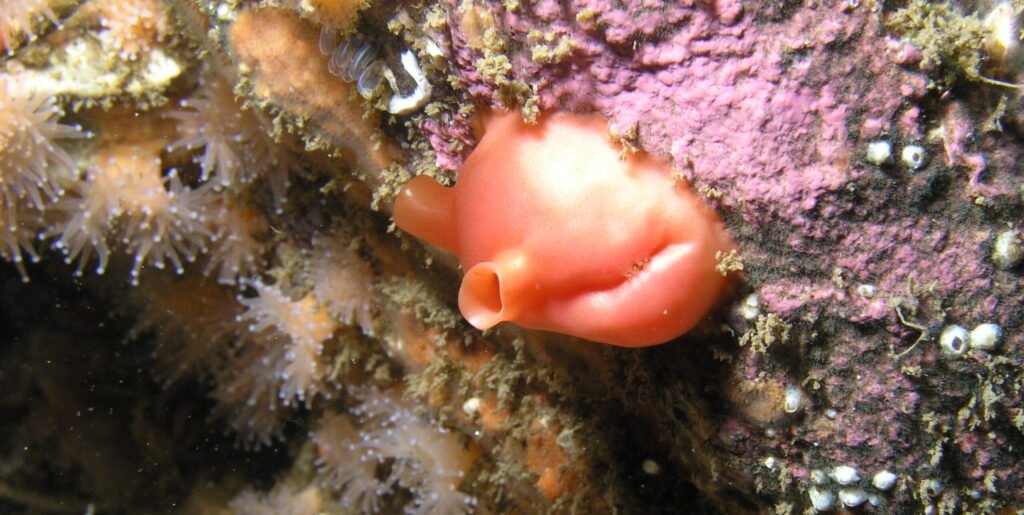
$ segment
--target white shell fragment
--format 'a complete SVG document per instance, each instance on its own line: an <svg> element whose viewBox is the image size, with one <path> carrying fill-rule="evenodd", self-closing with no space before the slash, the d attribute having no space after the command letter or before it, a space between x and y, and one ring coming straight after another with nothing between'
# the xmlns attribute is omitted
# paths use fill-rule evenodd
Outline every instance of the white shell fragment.
<svg viewBox="0 0 1024 515"><path fill-rule="evenodd" d="M1003 337L1003 331L1000 325L993 323L986 323L976 326L969 334L969 344L971 348L986 351L991 351L996 349Z"/></svg>
<svg viewBox="0 0 1024 515"><path fill-rule="evenodd" d="M958 325L947 325L942 331L939 338L940 347L944 355L951 357L959 357L965 354L969 345L969 334L967 330Z"/></svg>
<svg viewBox="0 0 1024 515"><path fill-rule="evenodd" d="M874 475L872 479L872 485L876 488L883 491L888 490L894 486L897 480L897 476L893 473L887 470L882 470Z"/></svg>

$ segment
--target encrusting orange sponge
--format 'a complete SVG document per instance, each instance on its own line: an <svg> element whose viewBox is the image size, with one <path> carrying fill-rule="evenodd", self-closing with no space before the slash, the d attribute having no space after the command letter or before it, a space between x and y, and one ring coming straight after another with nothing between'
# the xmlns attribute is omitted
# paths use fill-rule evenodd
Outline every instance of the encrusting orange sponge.
<svg viewBox="0 0 1024 515"><path fill-rule="evenodd" d="M526 125L518 114L492 114L485 122L485 134L466 161L453 188L444 187L425 175L416 177L401 190L394 209L395 223L408 233L456 254L466 272L459 293L459 307L468 322L483 330L507 320L524 327L559 332L618 346L639 347L664 343L690 330L709 312L727 286L727 279L716 270L716 252L734 248L718 217L684 182L672 179L669 165L642 151L620 158L620 145L609 140L606 122L599 116L562 113L546 115L535 125Z"/></svg>

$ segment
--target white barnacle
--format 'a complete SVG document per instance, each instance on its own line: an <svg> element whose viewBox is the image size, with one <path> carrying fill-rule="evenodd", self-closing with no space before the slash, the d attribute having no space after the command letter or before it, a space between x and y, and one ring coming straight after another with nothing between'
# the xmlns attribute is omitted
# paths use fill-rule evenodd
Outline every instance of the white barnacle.
<svg viewBox="0 0 1024 515"><path fill-rule="evenodd" d="M943 328L939 338L939 344L943 354L949 357L959 357L964 355L968 349L969 341L969 334L967 330L960 326L951 324Z"/></svg>
<svg viewBox="0 0 1024 515"><path fill-rule="evenodd" d="M886 491L892 488L895 484L898 478L895 474L887 470L883 470L873 475L872 482L873 486L879 490Z"/></svg>
<svg viewBox="0 0 1024 515"><path fill-rule="evenodd" d="M1010 229L999 234L994 241L991 258L998 268L1005 270L1012 269L1024 261L1024 242L1022 242L1021 231L1017 229Z"/></svg>
<svg viewBox="0 0 1024 515"><path fill-rule="evenodd" d="M979 325L970 331L969 336L969 345L972 349L976 349L986 351L992 351L996 349L1003 337L1003 331L1000 325L993 323L985 323Z"/></svg>
<svg viewBox="0 0 1024 515"><path fill-rule="evenodd" d="M943 483L939 480L934 478L925 481L921 484L921 492L930 497L938 497L944 491L944 487Z"/></svg>
<svg viewBox="0 0 1024 515"><path fill-rule="evenodd" d="M818 512L826 511L832 509L834 502L834 495L831 491L824 489L820 489L816 487L811 487L808 492L809 499L814 510Z"/></svg>
<svg viewBox="0 0 1024 515"><path fill-rule="evenodd" d="M878 290L876 286L872 284L858 284L855 290L858 295L865 298L872 298L876 295Z"/></svg>
<svg viewBox="0 0 1024 515"><path fill-rule="evenodd" d="M827 476L825 472L819 469L813 469L810 473L810 477L812 481L815 485L824 485L828 480Z"/></svg>
<svg viewBox="0 0 1024 515"><path fill-rule="evenodd" d="M785 388L783 408L786 413L791 414L798 412L805 406L805 395L799 386L793 385L789 385Z"/></svg>
<svg viewBox="0 0 1024 515"><path fill-rule="evenodd" d="M881 165L888 161L892 155L892 146L890 142L883 140L879 141L874 141L867 144L865 152L865 159L870 163L876 165Z"/></svg>
<svg viewBox="0 0 1024 515"><path fill-rule="evenodd" d="M924 148L918 145L909 145L904 147L901 153L901 161L909 170L914 171L920 168L924 164L926 157L926 153Z"/></svg>
<svg viewBox="0 0 1024 515"><path fill-rule="evenodd" d="M867 495L864 490L857 488L844 488L839 490L839 498L843 505L852 508L863 504L867 499Z"/></svg>
<svg viewBox="0 0 1024 515"><path fill-rule="evenodd" d="M830 475L839 485L850 485L859 481L860 477L856 469L848 465L840 465L833 468Z"/></svg>

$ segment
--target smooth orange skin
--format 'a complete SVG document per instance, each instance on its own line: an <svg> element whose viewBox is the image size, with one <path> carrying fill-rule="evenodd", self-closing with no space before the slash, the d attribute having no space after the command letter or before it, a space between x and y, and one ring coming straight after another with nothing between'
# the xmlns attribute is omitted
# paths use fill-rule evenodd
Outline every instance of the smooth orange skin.
<svg viewBox="0 0 1024 515"><path fill-rule="evenodd" d="M447 189L425 175L414 178L401 190L394 209L395 223L408 233L456 254L466 273L459 291L459 308L471 325L484 330L506 320L527 328L553 331L618 346L639 347L664 343L689 331L709 312L727 286L727 279L716 270L716 252L734 248L717 215L691 192L684 182L672 179L669 166L649 154L636 153L620 159L621 146L609 140L606 122L601 117L561 113L544 116L536 125L526 125L518 114L496 114L487 119L484 136L466 161L455 186Z"/></svg>

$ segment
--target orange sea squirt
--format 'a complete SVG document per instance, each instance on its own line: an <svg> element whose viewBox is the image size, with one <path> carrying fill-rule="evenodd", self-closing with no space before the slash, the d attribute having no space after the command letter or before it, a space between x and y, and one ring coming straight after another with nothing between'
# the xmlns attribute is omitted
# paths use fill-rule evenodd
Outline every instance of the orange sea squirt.
<svg viewBox="0 0 1024 515"><path fill-rule="evenodd" d="M395 223L408 233L455 254L466 272L459 293L459 308L467 320L477 328L486 329L506 320L527 328L564 333L599 342L628 347L640 347L663 343L684 334L706 316L727 286L727 278L716 270L716 252L734 248L716 213L697 198L685 182L673 178L668 164L643 151L620 156L621 146L609 139L607 124L601 116L560 113L545 115L534 125L525 124L517 113L488 114L484 135L463 166L454 187L444 187L425 175L414 178L401 190L394 209Z"/></svg>

